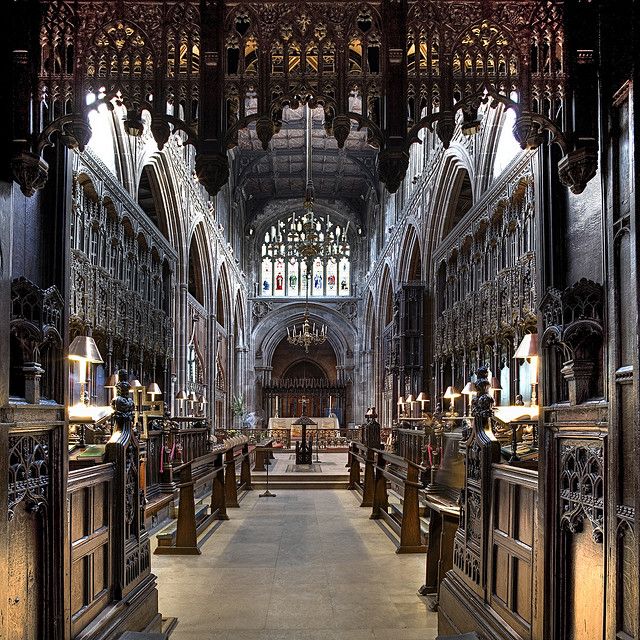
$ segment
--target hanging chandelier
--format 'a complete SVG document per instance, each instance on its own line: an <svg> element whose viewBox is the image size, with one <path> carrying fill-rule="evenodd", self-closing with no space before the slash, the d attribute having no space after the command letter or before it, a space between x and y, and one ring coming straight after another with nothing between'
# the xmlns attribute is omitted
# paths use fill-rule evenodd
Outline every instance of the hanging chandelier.
<svg viewBox="0 0 640 640"><path fill-rule="evenodd" d="M309 279L314 259L339 258L341 251L344 255L344 246L348 252L347 238L348 224L340 239L335 232L331 231L328 216L324 225L315 217L313 209L314 191L312 179L312 116L310 106L305 104L305 144L306 184L303 217L296 221L294 213L290 225L290 229L279 229L279 237L273 239L279 250L286 255L283 257L300 259L306 263L305 280L305 311L301 325L287 327L287 339L290 344L306 348L304 352L309 353L309 347L325 343L327 336L327 325L318 326L310 321L308 311ZM282 243L284 231L286 242Z"/></svg>
<svg viewBox="0 0 640 640"><path fill-rule="evenodd" d="M316 346L325 342L326 338L327 327L323 324L321 327L317 327L315 322L312 324L308 315L308 310L306 307L302 323L298 326L294 324L292 328L287 327L287 339L290 344L297 346L303 347L308 354L310 346Z"/></svg>
<svg viewBox="0 0 640 640"><path fill-rule="evenodd" d="M336 226L327 215L324 219L314 213L314 187L312 179L312 113L307 103L305 107L305 163L306 183L302 215L298 215L294 212L289 220L279 220L276 227L265 243L267 255L284 259L302 259L308 266L318 258L325 262L331 259L337 261L343 257L349 257L350 251L348 240L349 220L345 227Z"/></svg>

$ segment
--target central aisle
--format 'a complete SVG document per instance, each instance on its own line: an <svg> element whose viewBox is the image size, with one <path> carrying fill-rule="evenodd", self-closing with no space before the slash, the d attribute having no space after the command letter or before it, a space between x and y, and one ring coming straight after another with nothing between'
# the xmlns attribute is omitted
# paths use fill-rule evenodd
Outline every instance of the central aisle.
<svg viewBox="0 0 640 640"><path fill-rule="evenodd" d="M347 490L278 490L276 498L258 498L258 490L248 493L238 509L229 509L230 521L222 523L203 545L201 556L154 556L153 570L158 576L161 612L165 616L179 617L179 623L171 640L432 640L436 637L437 616L415 592L424 583L425 555L396 555L394 544L376 522L369 520L370 509L359 508L358 496Z"/></svg>

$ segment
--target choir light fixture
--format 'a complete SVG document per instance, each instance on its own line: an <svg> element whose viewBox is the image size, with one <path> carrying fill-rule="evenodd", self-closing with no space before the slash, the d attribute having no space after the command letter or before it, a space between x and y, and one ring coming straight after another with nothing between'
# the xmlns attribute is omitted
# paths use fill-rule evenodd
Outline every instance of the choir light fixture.
<svg viewBox="0 0 640 640"><path fill-rule="evenodd" d="M102 364L103 360L94 339L90 336L76 336L69 347L68 359L73 362L78 362L78 382L80 385L80 404L89 405L89 394L87 389L87 385L89 380L88 374L88 370L92 364Z"/></svg>
<svg viewBox="0 0 640 640"><path fill-rule="evenodd" d="M151 398L152 402L155 402L155 398L157 395L161 395L161 391L159 386L156 382L152 382L147 389L147 391L148 395L152 397Z"/></svg>
<svg viewBox="0 0 640 640"><path fill-rule="evenodd" d="M466 411L465 415L469 416L470 412L471 404L473 400L473 396L477 395L477 391L475 387L474 383L468 381L464 388L462 389L461 394L467 397L466 406Z"/></svg>
<svg viewBox="0 0 640 640"><path fill-rule="evenodd" d="M420 403L421 407L421 412L424 413L425 411L425 404L429 402L429 400L425 392L421 391L418 395L416 399L416 401Z"/></svg>
<svg viewBox="0 0 640 640"><path fill-rule="evenodd" d="M454 400L462 395L452 386L448 386L443 396L443 398L450 400L450 404L449 415L453 416L457 415L455 411Z"/></svg>
<svg viewBox="0 0 640 640"><path fill-rule="evenodd" d="M406 404L405 399L402 395L398 399L397 403L398 409L398 417L401 418L403 417L405 404Z"/></svg>
<svg viewBox="0 0 640 640"><path fill-rule="evenodd" d="M537 402L537 395L536 390L537 384L538 362L538 345L537 334L525 334L514 354L513 358L525 360L530 364L531 404L536 406Z"/></svg>

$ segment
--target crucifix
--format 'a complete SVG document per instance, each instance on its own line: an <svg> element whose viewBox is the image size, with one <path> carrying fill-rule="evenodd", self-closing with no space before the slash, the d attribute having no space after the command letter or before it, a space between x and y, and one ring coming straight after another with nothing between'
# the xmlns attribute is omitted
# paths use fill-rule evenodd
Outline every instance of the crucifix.
<svg viewBox="0 0 640 640"><path fill-rule="evenodd" d="M302 413L299 419L292 423L292 426L301 426L301 441L296 441L296 464L312 464L312 441L311 436L307 443L307 434L306 430L307 426L318 424L306 416L306 406L308 403L308 399L306 396L302 396L300 400L302 407Z"/></svg>

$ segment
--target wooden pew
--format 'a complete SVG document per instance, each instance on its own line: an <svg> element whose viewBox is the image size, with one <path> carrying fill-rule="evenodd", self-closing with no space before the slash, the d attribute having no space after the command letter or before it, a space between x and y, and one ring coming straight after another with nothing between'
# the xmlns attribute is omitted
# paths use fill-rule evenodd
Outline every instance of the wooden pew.
<svg viewBox="0 0 640 640"><path fill-rule="evenodd" d="M196 555L201 553L198 544L198 537L214 520L228 520L226 511L225 472L224 457L227 451L224 447L220 448L174 469L178 474L179 502L177 522L170 525L158 534L158 545L154 554ZM210 507L210 513L206 515L206 509L196 514L195 497L196 487L211 480L212 484Z"/></svg>
<svg viewBox="0 0 640 640"><path fill-rule="evenodd" d="M400 543L396 553L426 553L426 546L423 542L420 524L419 492L422 487L420 480L421 467L416 464L401 457L381 450L374 450L376 458L375 471L375 481L371 519L383 519L400 537ZM390 480L403 488L402 505L402 516L400 522L389 512L388 490L387 481Z"/></svg>
<svg viewBox="0 0 640 640"><path fill-rule="evenodd" d="M358 490L362 493L361 507L373 507L374 481L374 450L367 447L363 444L358 442L352 442L348 454L348 465L350 469L349 484L349 489ZM364 465L364 480L361 482L361 465Z"/></svg>
<svg viewBox="0 0 640 640"><path fill-rule="evenodd" d="M225 477L224 481L226 504L227 508L239 508L238 493L239 490L252 491L250 454L248 442L246 441L230 447L225 454ZM240 480L238 485L236 477L236 466L240 462Z"/></svg>

